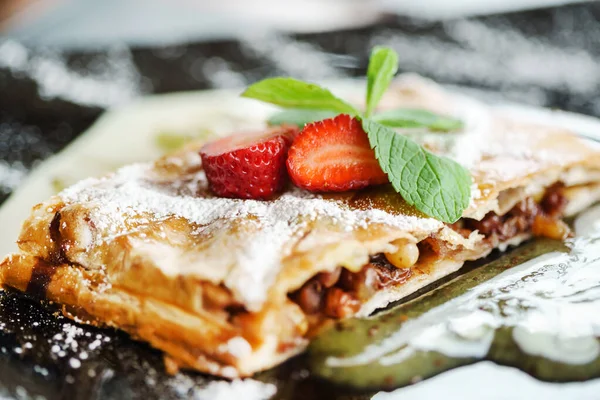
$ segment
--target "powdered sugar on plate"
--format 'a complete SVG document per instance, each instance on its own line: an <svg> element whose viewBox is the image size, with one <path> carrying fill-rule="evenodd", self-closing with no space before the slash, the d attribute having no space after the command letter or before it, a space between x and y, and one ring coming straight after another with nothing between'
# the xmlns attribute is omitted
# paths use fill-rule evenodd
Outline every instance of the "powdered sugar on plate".
<svg viewBox="0 0 600 400"><path fill-rule="evenodd" d="M66 383L71 384L82 369L86 373L95 373L95 364L84 365L86 360L97 358L104 348L112 344L110 332L106 333L95 329L81 326L65 318L57 313L52 314L45 312L33 302L24 302L13 293L0 291L0 338L7 339L0 342L0 357L16 357L23 358L32 369L28 379L34 379L43 382L49 382L56 377L56 366L60 366L66 373L64 379ZM14 336L16 340L9 339ZM55 365L50 366L48 362Z"/></svg>

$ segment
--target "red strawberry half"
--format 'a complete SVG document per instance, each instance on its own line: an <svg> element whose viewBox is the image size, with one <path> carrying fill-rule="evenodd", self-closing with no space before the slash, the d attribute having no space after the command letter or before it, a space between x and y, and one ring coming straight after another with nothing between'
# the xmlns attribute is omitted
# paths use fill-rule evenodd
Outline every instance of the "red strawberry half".
<svg viewBox="0 0 600 400"><path fill-rule="evenodd" d="M288 172L294 184L305 189L318 192L333 191L343 191L363 188L370 185L384 183L388 181L386 174L381 169L360 122L355 118L343 114L330 119L308 124L304 128L296 138L289 150L287 164Z"/></svg>
<svg viewBox="0 0 600 400"><path fill-rule="evenodd" d="M285 163L290 143L298 131L296 127L280 126L266 131L240 133L209 143L200 149L200 153L209 185L212 191L218 196L249 199L266 199L282 189L287 179Z"/></svg>

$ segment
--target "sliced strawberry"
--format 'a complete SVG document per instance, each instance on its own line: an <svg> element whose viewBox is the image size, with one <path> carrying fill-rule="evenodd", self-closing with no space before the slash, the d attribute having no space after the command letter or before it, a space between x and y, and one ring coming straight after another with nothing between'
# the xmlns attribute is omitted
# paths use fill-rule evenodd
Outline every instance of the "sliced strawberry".
<svg viewBox="0 0 600 400"><path fill-rule="evenodd" d="M297 128L288 126L280 126L264 131L239 133L210 143L201 148L200 153L210 188L216 194L223 197L228 197L250 199L266 199L282 189L287 179L285 163L290 143L298 132Z"/></svg>
<svg viewBox="0 0 600 400"><path fill-rule="evenodd" d="M305 189L318 192L331 191L343 191L363 188L370 185L384 183L388 181L386 174L381 169L360 122L355 118L343 114L336 117L309 124L299 133L289 150L287 164L288 173L294 184Z"/></svg>

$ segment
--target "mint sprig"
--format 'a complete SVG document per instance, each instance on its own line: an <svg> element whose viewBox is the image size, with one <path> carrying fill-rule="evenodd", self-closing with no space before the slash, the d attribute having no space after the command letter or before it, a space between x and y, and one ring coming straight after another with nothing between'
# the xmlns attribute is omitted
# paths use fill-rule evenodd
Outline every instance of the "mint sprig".
<svg viewBox="0 0 600 400"><path fill-rule="evenodd" d="M376 47L371 54L367 75L366 109L364 115L351 105L335 96L328 90L319 86L290 78L269 78L252 85L241 95L277 105L288 109L272 116L269 121L270 124L290 123L302 127L307 123L329 118L341 113L349 114L359 119L382 169L387 175L394 189L410 204L427 215L447 223L452 223L458 220L468 205L470 198L471 176L465 168L449 158L433 154L409 138L389 128L423 128L435 131L450 131L462 128L462 122L453 118L438 115L426 110L412 109L398 109L372 114L398 69L398 55L391 49L383 47Z"/></svg>

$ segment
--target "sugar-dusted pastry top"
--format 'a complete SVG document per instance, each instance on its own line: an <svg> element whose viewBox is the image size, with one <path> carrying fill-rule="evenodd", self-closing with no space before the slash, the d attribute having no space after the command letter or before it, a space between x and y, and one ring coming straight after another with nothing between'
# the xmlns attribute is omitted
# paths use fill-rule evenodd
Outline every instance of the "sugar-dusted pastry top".
<svg viewBox="0 0 600 400"><path fill-rule="evenodd" d="M67 257L89 267L108 264L100 261L117 238L127 237L131 240L141 240L134 246L144 246L146 252L157 252L154 262L166 276L186 275L219 283L224 282L245 304L259 307L266 298L268 290L287 263L297 262L299 254L313 252L316 248L323 249L344 243L352 244L362 235L376 241L383 239L377 251L385 250L390 236L414 235L421 238L444 227L438 220L422 217L406 205L385 211L360 194L344 194L328 198L291 188L273 201L260 201L219 198L210 193L197 154L192 151L167 158L156 164L139 164L126 167L104 178L85 180L64 191L49 203L37 210L46 217L30 219L34 229L44 228L45 224L40 222L54 214L54 208L60 209L63 238L73 236L72 245L66 252ZM150 226L158 228L152 235L164 244L152 250L150 244L157 245L151 237L139 235ZM356 261L356 269L366 263L367 251ZM346 259L354 257L351 253L339 256ZM185 236L177 239L177 228ZM171 224L179 220L176 227Z"/></svg>

